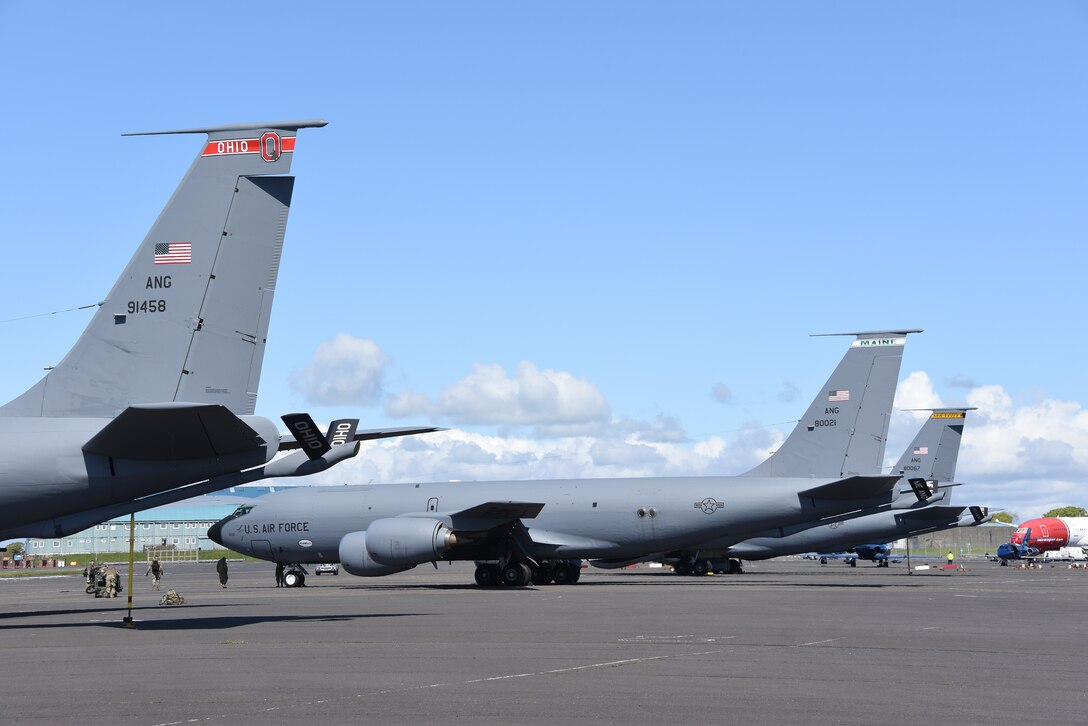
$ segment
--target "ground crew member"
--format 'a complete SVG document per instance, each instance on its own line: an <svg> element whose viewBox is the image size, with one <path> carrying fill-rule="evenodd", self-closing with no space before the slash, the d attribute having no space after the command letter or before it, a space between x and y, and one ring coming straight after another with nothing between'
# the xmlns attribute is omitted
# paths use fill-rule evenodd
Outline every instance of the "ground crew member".
<svg viewBox="0 0 1088 726"><path fill-rule="evenodd" d="M226 588L228 579L228 567L226 557L221 557L217 562L216 568L221 586L221 588Z"/></svg>
<svg viewBox="0 0 1088 726"><path fill-rule="evenodd" d="M954 554L951 550L947 555L947 559L948 565L953 565L954 563L954 558L955 558Z"/></svg>
<svg viewBox="0 0 1088 726"><path fill-rule="evenodd" d="M284 579L284 564L277 562L275 570L276 586L277 588L285 586Z"/></svg>
<svg viewBox="0 0 1088 726"><path fill-rule="evenodd" d="M164 572L157 558L152 560L145 575L150 575L152 579L152 584L151 589L158 592L159 588L160 580Z"/></svg>
<svg viewBox="0 0 1088 726"><path fill-rule="evenodd" d="M116 598L118 594L120 575L118 571L112 567L110 567L105 571L106 593L105 597L110 598Z"/></svg>
<svg viewBox="0 0 1088 726"><path fill-rule="evenodd" d="M93 585L95 577L95 573L96 567L95 561L92 559L89 564L84 573L87 579L86 583L88 586Z"/></svg>

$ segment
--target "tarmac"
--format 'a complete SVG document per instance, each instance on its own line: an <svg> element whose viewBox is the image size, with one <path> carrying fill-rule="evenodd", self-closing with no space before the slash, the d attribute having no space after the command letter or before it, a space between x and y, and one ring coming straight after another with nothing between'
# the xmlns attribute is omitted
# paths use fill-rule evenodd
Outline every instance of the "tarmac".
<svg viewBox="0 0 1088 726"><path fill-rule="evenodd" d="M577 585L482 589L473 584L471 564L425 566L391 577L309 576L305 588L275 589L272 564L231 562L228 588L220 589L213 563L167 565L161 593L151 592L144 564L136 563L132 628L123 627L127 592L115 601L86 595L82 576L0 578L0 642L3 646L3 724L403 724L452 722L658 724L958 724L1083 723L1088 571L1061 564L1025 571L976 559L958 571L909 572L903 563L884 568L785 559L748 565L745 574L681 578L664 569L586 570ZM185 606L159 606L159 596L172 587L187 599Z"/></svg>

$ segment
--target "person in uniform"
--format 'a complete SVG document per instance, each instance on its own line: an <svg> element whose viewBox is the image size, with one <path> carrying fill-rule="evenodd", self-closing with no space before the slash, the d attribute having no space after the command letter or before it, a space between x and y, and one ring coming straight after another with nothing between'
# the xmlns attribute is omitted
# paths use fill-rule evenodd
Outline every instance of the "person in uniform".
<svg viewBox="0 0 1088 726"><path fill-rule="evenodd" d="M155 558L151 562L145 575L150 575L152 579L152 584L151 589L154 591L158 591L161 577L164 573L159 561Z"/></svg>
<svg viewBox="0 0 1088 726"><path fill-rule="evenodd" d="M93 585L95 577L96 565L95 561L92 559L89 564L85 571L86 579L86 584L89 586Z"/></svg>
<svg viewBox="0 0 1088 726"><path fill-rule="evenodd" d="M217 562L216 568L221 586L221 588L226 588L228 579L228 566L226 557L221 557Z"/></svg>
<svg viewBox="0 0 1088 726"><path fill-rule="evenodd" d="M276 586L277 588L285 586L284 579L284 572L285 568L283 563L277 562L276 565L275 572Z"/></svg>
<svg viewBox="0 0 1088 726"><path fill-rule="evenodd" d="M105 597L110 598L116 598L118 594L118 589L120 578L120 573L112 567L109 567L105 572L106 592Z"/></svg>

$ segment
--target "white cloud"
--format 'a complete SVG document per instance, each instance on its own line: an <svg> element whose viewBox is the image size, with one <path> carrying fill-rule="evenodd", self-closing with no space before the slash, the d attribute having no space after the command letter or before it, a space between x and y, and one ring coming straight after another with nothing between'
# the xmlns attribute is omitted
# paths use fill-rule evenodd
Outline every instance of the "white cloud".
<svg viewBox="0 0 1088 726"><path fill-rule="evenodd" d="M501 365L476 364L471 374L443 390L434 402L419 392L406 392L393 397L385 409L389 415L398 417L427 414L435 420L467 425L566 427L607 422L610 417L609 407L603 395L596 386L567 372L548 369L540 370L533 363L525 361L518 364L514 377L509 377Z"/></svg>
<svg viewBox="0 0 1088 726"><path fill-rule="evenodd" d="M289 384L292 389L303 394L308 402L317 405L337 405L341 404L376 405L381 398L384 372L388 359L375 342L368 339L357 338L345 333L339 333L331 340L318 344L310 363L290 375Z"/></svg>

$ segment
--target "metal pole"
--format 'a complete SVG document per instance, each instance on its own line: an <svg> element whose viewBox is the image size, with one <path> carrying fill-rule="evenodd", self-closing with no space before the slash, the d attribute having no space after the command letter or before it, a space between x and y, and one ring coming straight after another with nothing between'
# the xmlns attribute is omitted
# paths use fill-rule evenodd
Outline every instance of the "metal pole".
<svg viewBox="0 0 1088 726"><path fill-rule="evenodd" d="M134 560L134 543L135 521L135 513L130 513L129 534L129 561L128 582L127 586L128 590L128 596L127 600L128 606L128 615L123 619L124 627L129 628L134 628L134 624L132 616L132 599Z"/></svg>

